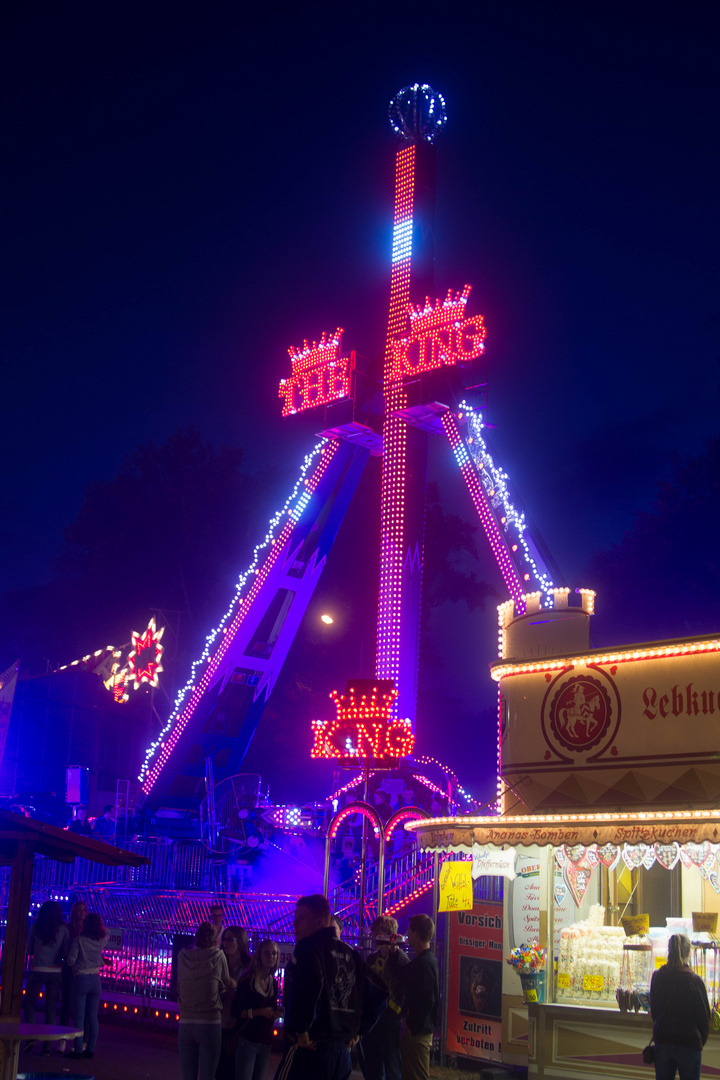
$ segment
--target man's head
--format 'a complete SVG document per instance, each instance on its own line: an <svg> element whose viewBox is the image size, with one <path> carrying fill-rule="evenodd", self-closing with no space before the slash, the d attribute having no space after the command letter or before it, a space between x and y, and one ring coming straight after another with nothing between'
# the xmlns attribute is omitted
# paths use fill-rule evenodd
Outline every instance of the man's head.
<svg viewBox="0 0 720 1080"><path fill-rule="evenodd" d="M220 926L222 924L223 916L223 909L221 904L213 904L210 908L210 914L212 923L216 926Z"/></svg>
<svg viewBox="0 0 720 1080"><path fill-rule="evenodd" d="M297 902L293 922L296 942L312 935L322 928L330 926L331 916L331 909L327 897L321 894L314 894L299 898Z"/></svg>
<svg viewBox="0 0 720 1080"><path fill-rule="evenodd" d="M408 941L411 947L417 952L428 948L435 932L435 925L433 921L429 916L422 914L411 916L408 923Z"/></svg>
<svg viewBox="0 0 720 1080"><path fill-rule="evenodd" d="M105 817L112 817L114 813L114 806L111 804L105 804L103 811Z"/></svg>
<svg viewBox="0 0 720 1080"><path fill-rule="evenodd" d="M396 919L386 915L381 915L374 920L371 926L371 933L373 942L381 955L386 958L391 949L390 943L378 943L377 938L397 934L398 930L398 924Z"/></svg>
<svg viewBox="0 0 720 1080"><path fill-rule="evenodd" d="M331 917L330 926L334 929L336 937L339 939L342 939L343 924L339 916L332 914Z"/></svg>

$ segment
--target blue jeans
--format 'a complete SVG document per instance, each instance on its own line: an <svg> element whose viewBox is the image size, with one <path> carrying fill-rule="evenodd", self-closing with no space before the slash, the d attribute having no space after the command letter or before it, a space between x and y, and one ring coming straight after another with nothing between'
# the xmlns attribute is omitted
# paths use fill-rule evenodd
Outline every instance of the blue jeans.
<svg viewBox="0 0 720 1080"><path fill-rule="evenodd" d="M222 1040L222 1031L220 1023L204 1023L183 1022L179 1023L178 1046L183 1080L214 1080L215 1074L220 1057Z"/></svg>
<svg viewBox="0 0 720 1080"><path fill-rule="evenodd" d="M263 1080L269 1059L271 1048L269 1044L255 1043L238 1036L235 1059L235 1080Z"/></svg>
<svg viewBox="0 0 720 1080"><path fill-rule="evenodd" d="M74 1023L78 1031L85 1023L87 1032L87 1049L90 1053L95 1051L99 1031L98 1012L101 991L100 974L88 975L73 975L71 1006ZM74 1039L74 1052L81 1052L83 1048L83 1036Z"/></svg>
<svg viewBox="0 0 720 1080"><path fill-rule="evenodd" d="M25 1021L30 1024L35 1022L35 1007L38 995L43 986L45 987L45 1000L44 1005L45 1023L49 1025L55 1025L57 1021L57 1008L61 979L60 973L46 972L31 972L28 977L25 990L24 1011ZM49 1048L49 1043L43 1043L43 1049Z"/></svg>
<svg viewBox="0 0 720 1080"><path fill-rule="evenodd" d="M654 1043L655 1051L655 1072L656 1080L675 1080L676 1068L679 1073L679 1080L700 1080L701 1070L701 1050L677 1044L658 1043Z"/></svg>

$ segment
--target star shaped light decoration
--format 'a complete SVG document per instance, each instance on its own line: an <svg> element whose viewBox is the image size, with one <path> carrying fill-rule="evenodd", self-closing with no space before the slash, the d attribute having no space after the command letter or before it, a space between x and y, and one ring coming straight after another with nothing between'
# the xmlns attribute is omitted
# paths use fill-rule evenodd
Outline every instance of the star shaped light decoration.
<svg viewBox="0 0 720 1080"><path fill-rule="evenodd" d="M132 631L132 649L127 658L128 671L128 680L133 679L136 691L144 681L153 687L158 685L158 674L163 671L161 659L164 648L160 641L166 628L162 627L158 632L154 617L150 621L146 630L142 634Z"/></svg>

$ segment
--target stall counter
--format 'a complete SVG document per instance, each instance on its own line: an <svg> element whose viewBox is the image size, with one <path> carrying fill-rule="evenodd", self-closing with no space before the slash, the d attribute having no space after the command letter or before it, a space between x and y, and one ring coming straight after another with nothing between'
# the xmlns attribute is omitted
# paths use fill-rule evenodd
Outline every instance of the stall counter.
<svg viewBox="0 0 720 1080"><path fill-rule="evenodd" d="M642 1062L642 1050L651 1041L652 1021L647 1013L625 1014L607 1009L573 1005L536 1003L528 1005L528 1077L539 1080L595 1080L603 1076L618 1080L654 1076L654 1070ZM720 1033L712 1032L703 1051L701 1080L720 1077Z"/></svg>

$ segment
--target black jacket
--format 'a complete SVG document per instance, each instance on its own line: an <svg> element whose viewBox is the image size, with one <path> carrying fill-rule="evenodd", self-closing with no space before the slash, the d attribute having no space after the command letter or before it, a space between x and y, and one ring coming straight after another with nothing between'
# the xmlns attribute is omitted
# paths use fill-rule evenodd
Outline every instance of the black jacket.
<svg viewBox="0 0 720 1080"><path fill-rule="evenodd" d="M413 1035L432 1034L437 1026L439 995L439 970L437 960L431 949L421 951L402 969L401 977L404 994L403 1012L408 1028Z"/></svg>
<svg viewBox="0 0 720 1080"><path fill-rule="evenodd" d="M650 1009L653 1019L654 1038L657 1043L675 1044L701 1049L709 1036L710 1010L704 981L687 967L670 968L666 965L656 971L652 976L650 992Z"/></svg>
<svg viewBox="0 0 720 1080"><path fill-rule="evenodd" d="M374 975L358 953L336 937L334 928L326 927L297 943L292 964L286 969L284 1034L292 1040L299 1034L307 1031L311 1041L326 1042L340 1040L345 1042L356 1035L368 1032L385 1008L389 992Z"/></svg>

